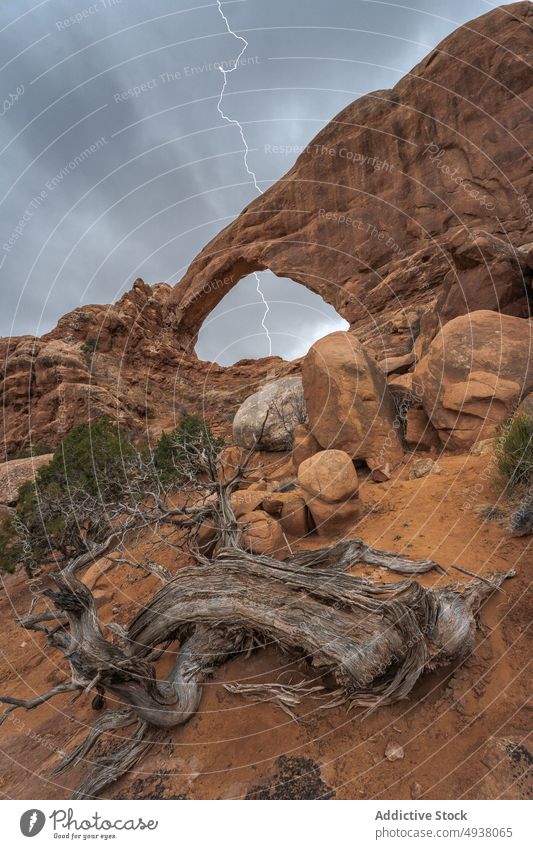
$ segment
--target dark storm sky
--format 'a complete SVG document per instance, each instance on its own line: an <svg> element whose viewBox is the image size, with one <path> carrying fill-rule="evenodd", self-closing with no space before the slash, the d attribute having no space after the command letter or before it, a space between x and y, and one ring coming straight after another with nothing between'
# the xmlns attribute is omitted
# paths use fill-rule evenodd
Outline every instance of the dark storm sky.
<svg viewBox="0 0 533 849"><path fill-rule="evenodd" d="M0 285L1 289L0 334L42 333L54 326L58 316L83 303L115 301L139 275L149 282L177 282L196 253L258 193L243 163L243 146L238 127L223 120L216 108L223 80L217 65L229 68L244 44L228 33L216 3L191 0L68 0L0 0L0 63L2 99L0 110ZM234 0L221 6L233 30L249 42L240 67L229 75L222 110L241 123L250 150L249 165L263 191L291 167L298 152L342 107L367 91L390 87L437 43L460 24L490 10L494 5L480 0L388 0ZM267 342L261 321L264 312L253 279L239 283L201 336L200 355L227 362L243 356L265 355ZM272 310L267 318L276 352L289 357L301 352L309 340L335 328L335 315L303 289L264 274L262 282Z"/></svg>

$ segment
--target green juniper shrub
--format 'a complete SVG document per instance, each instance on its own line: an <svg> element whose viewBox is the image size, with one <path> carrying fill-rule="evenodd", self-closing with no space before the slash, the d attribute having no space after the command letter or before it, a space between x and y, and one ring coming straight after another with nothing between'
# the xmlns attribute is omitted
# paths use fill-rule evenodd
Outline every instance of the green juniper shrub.
<svg viewBox="0 0 533 849"><path fill-rule="evenodd" d="M22 559L22 554L21 545L14 526L13 516L11 514L0 523L0 571L10 573L14 571L16 566Z"/></svg>
<svg viewBox="0 0 533 849"><path fill-rule="evenodd" d="M7 460L12 460L27 459L33 457L40 456L53 453L54 449L46 443L37 443L32 445L26 449L21 450L9 455Z"/></svg>
<svg viewBox="0 0 533 849"><path fill-rule="evenodd" d="M495 444L496 475L497 483L511 489L517 486L528 486L533 484L533 418L523 412L512 417L504 426Z"/></svg>
<svg viewBox="0 0 533 849"><path fill-rule="evenodd" d="M105 416L74 428L63 440L54 453L50 463L40 468L34 481L26 481L19 490L16 509L0 526L0 570L11 571L20 562L30 575L38 565L48 561L71 557L85 550L89 541L93 544L105 539L117 517L123 512L123 504L141 502L153 490L154 474L165 488L199 480L214 462L224 442L214 438L206 424L195 416L187 416L172 433L162 435L153 453L137 450L123 431Z"/></svg>
<svg viewBox="0 0 533 849"><path fill-rule="evenodd" d="M82 352L88 354L92 354L97 352L99 348L100 344L99 340L95 338L88 338L85 343L82 344L81 349Z"/></svg>
<svg viewBox="0 0 533 849"><path fill-rule="evenodd" d="M223 440L214 438L206 422L193 415L186 415L175 430L170 433L162 433L153 454L154 466L162 482L168 484L201 474L203 463L207 461L207 457L216 457L224 445Z"/></svg>
<svg viewBox="0 0 533 849"><path fill-rule="evenodd" d="M110 530L109 508L117 503L128 486L128 466L135 461L136 451L125 434L107 418L101 418L92 422L75 427L63 440L56 450L50 463L40 468L34 481L28 481L20 488L14 513L5 520L0 529L0 568L10 570L18 562L23 562L29 574L39 564L57 555L69 558L85 548L87 538L96 541L100 539Z"/></svg>

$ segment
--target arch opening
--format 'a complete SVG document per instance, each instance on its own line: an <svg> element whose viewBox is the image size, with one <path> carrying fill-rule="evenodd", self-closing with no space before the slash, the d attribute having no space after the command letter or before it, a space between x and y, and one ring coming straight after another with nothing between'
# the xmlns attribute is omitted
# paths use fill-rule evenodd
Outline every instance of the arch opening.
<svg viewBox="0 0 533 849"><path fill-rule="evenodd" d="M195 350L199 359L215 362L223 366L230 366L243 359L261 359L270 355L278 356L285 360L292 360L304 355L315 341L335 331L349 329L349 323L329 304L317 294L289 278L278 277L267 270L252 274L240 280L224 297L204 320L199 330Z"/></svg>

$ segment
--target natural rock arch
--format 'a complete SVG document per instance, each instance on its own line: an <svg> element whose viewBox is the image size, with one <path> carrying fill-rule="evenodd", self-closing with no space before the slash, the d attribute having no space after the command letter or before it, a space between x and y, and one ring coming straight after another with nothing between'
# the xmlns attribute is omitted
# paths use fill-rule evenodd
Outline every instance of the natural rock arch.
<svg viewBox="0 0 533 849"><path fill-rule="evenodd" d="M349 314L342 304L338 305L339 287L327 279L298 267L289 266L285 263L263 262L256 258L250 259L239 257L230 259L221 256L213 259L213 263L189 286L184 283L190 274L177 286L171 298L171 303L177 301L177 291L182 292L176 309L180 335L195 343L203 323L229 292L241 282L255 273L270 272L277 277L284 278L301 285L321 298L349 322Z"/></svg>
<svg viewBox="0 0 533 849"><path fill-rule="evenodd" d="M269 356L276 356L288 362L298 359L307 353L311 345L324 336L336 331L349 329L349 323L317 293L288 277L280 277L267 271L246 276L230 287L220 287L223 297L202 323L196 336L195 353L199 359L227 367L244 360L259 360Z"/></svg>
<svg viewBox="0 0 533 849"><path fill-rule="evenodd" d="M290 277L323 297L371 344L376 322L382 328L400 311L416 306L420 319L430 326L437 311L444 322L473 310L489 309L523 317L528 314L528 290L531 273L531 252L519 250L531 241L524 201L531 193L528 146L529 112L523 95L531 77L524 62L531 38L531 4L519 2L494 10L453 32L392 89L373 92L349 104L311 141L290 171L248 206L199 253L169 298L176 311L180 333L193 338L203 320L221 298L220 287L231 287L247 274L268 268L277 275ZM429 342L437 331L437 322L426 334Z"/></svg>

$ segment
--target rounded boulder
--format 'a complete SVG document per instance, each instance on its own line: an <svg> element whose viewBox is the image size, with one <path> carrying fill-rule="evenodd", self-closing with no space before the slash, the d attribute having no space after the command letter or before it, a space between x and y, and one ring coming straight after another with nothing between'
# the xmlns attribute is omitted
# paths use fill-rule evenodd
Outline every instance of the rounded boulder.
<svg viewBox="0 0 533 849"><path fill-rule="evenodd" d="M485 310L477 310L449 321L431 343L428 353L418 365L414 377L421 389L421 401L432 424L438 433L441 443L454 450L469 448L480 440L495 436L499 427L509 416L519 401L533 390L532 326L529 320Z"/></svg>
<svg viewBox="0 0 533 849"><path fill-rule="evenodd" d="M253 554L273 554L283 549L284 545L283 531L277 520L263 510L255 510L241 516L237 522L242 533L242 540L245 548Z"/></svg>
<svg viewBox="0 0 533 849"><path fill-rule="evenodd" d="M307 417L301 377L294 376L282 378L267 384L244 401L237 412L233 422L233 436L235 444L249 449L255 447L260 450L273 451L287 451L292 447L292 437L295 426L305 421Z"/></svg>
<svg viewBox="0 0 533 849"><path fill-rule="evenodd" d="M350 499L357 495L359 486L357 474L351 457L344 451L332 449L318 452L300 464L298 471L298 482L301 487L310 498L320 497L323 502L330 503L336 503Z"/></svg>
<svg viewBox="0 0 533 849"><path fill-rule="evenodd" d="M384 374L353 333L340 331L322 338L311 347L302 364L302 377L310 430L322 447L346 451L352 459L364 460L371 470L387 465L394 469L403 459L403 450L399 434L399 425L393 399Z"/></svg>

